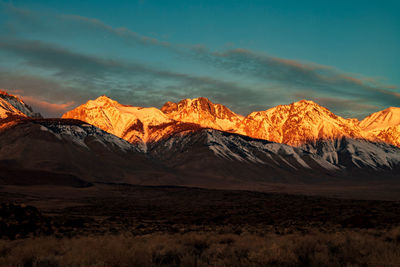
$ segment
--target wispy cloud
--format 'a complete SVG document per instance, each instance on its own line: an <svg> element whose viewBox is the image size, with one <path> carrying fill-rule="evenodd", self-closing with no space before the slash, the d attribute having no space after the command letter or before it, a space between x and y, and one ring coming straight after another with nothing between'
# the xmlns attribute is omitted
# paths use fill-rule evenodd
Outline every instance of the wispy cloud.
<svg viewBox="0 0 400 267"><path fill-rule="evenodd" d="M64 113L65 109L73 108L78 103L85 102L90 96L87 92L83 91L75 90L67 85L63 84L58 81L25 73L15 73L9 72L3 69L0 69L0 84L9 92L18 96L34 108L34 112L39 112L46 116L57 117Z"/></svg>
<svg viewBox="0 0 400 267"><path fill-rule="evenodd" d="M396 106L400 103L400 92L396 86L383 84L378 80L344 72L332 67L313 63L275 57L264 53L238 48L225 51L213 51L203 45L189 44L176 44L143 35L124 27L113 27L100 20L76 15L64 14L50 14L51 18L64 24L66 22L95 31L103 32L129 44L139 44L145 47L155 47L179 56L180 60L193 61L206 66L208 75L195 75L184 69L178 71L157 67L130 59L122 60L110 59L100 56L87 54L46 42L4 37L0 43L0 51L12 54L22 60L26 66L50 72L50 77L37 76L46 83L63 83L54 86L55 90L66 90L75 91L71 100L80 103L83 96L94 97L98 94L107 93L123 100L132 99L133 104L160 105L164 101L188 97L205 96L219 102L226 103L241 113L247 113L257 108L265 109L279 103L285 103L298 100L300 96L318 101L343 115L352 114L361 117L379 107ZM38 12L23 9L7 4L8 12L28 23L22 23L22 27L40 27L44 31L49 26ZM35 73L23 74L21 80L34 79ZM5 77L0 75L0 86L5 87ZM223 79L213 72L226 73ZM48 93L46 97L55 95L58 93ZM231 81L226 77L235 77Z"/></svg>
<svg viewBox="0 0 400 267"><path fill-rule="evenodd" d="M371 78L358 78L342 72L332 67L311 63L306 63L298 61L273 57L262 53L258 53L244 49L236 49L223 52L212 52L204 48L198 49L197 56L200 60L206 61L215 66L237 74L251 76L255 79L266 82L278 82L287 90L302 90L306 89L315 93L335 95L345 95L349 97L360 98L365 101L381 101L388 105L398 105L400 98L400 94L388 89L398 89L393 86L383 85Z"/></svg>
<svg viewBox="0 0 400 267"><path fill-rule="evenodd" d="M140 35L139 33L132 31L127 28L123 27L114 28L106 24L100 20L77 15L59 15L58 17L61 19L73 21L80 23L86 26L89 26L106 31L119 37L127 39L146 45L152 45L157 46L168 47L173 48L169 42L165 41L161 41L155 38L149 37L150 36Z"/></svg>
<svg viewBox="0 0 400 267"><path fill-rule="evenodd" d="M62 114L70 110L75 104L74 100L66 103L51 103L33 96L26 96L20 95L22 96L19 96L24 102L36 108L35 111L45 114L50 117L59 117L61 113Z"/></svg>
<svg viewBox="0 0 400 267"><path fill-rule="evenodd" d="M205 95L218 101L226 101L232 105L238 97L249 103L253 102L261 95L256 91L252 91L235 83L207 77L197 76L154 68L139 63L116 61L79 53L53 45L37 41L15 40L0 41L0 48L4 52L13 54L21 60L23 65L35 67L53 72L53 79L41 78L34 75L17 75L6 72L0 73L0 83L3 87L12 86L12 88L25 88L25 90L33 90L36 86L36 92L46 93L47 96L52 95L59 97L61 92L65 93L69 90L81 91L79 85L84 84L85 88L83 95L94 97L105 93L111 96L115 95L122 100L141 98L136 104L146 104L161 105L161 101L174 100L185 97L193 97ZM160 88L158 80L167 85Z"/></svg>

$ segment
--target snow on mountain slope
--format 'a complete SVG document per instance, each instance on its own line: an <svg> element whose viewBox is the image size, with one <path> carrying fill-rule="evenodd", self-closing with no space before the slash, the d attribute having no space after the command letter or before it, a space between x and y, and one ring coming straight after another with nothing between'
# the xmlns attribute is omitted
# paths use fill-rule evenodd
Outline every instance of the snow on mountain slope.
<svg viewBox="0 0 400 267"><path fill-rule="evenodd" d="M0 163L5 162L7 166L14 168L14 170L23 171L28 174L27 180L37 179L29 176L29 171L42 171L53 173L50 180L66 175L72 175L86 181L93 182L151 184L176 183L172 174L165 171L161 164L148 159L143 153L138 152L134 145L96 127L77 120L67 119L40 119L20 118L15 120L14 124L0 130Z"/></svg>
<svg viewBox="0 0 400 267"><path fill-rule="evenodd" d="M360 169L387 170L399 169L400 165L400 148L392 146L392 145L380 142L373 142L361 139L354 139L343 137L343 138L332 140L319 140L313 144L304 144L301 148L313 154L318 155L327 161L337 166L342 169L352 169L356 168Z"/></svg>
<svg viewBox="0 0 400 267"><path fill-rule="evenodd" d="M236 125L243 120L243 116L236 114L222 104L215 104L206 98L202 97L192 99L184 99L177 103L169 102L165 103L161 110L172 119L178 121L198 124L205 128L211 128L226 131L234 131Z"/></svg>
<svg viewBox="0 0 400 267"><path fill-rule="evenodd" d="M386 143L396 145L394 146L400 147L400 123L399 125L385 128L380 130L376 133L378 139Z"/></svg>
<svg viewBox="0 0 400 267"><path fill-rule="evenodd" d="M13 128L17 128L21 125L29 125L31 130L32 129L38 130L35 132L41 132L46 135L50 135L62 142L68 143L72 143L78 146L89 150L91 149L89 144L93 144L100 145L106 149L111 150L117 150L123 152L133 151L138 152L137 148L133 145L125 140L102 130L99 128L81 121L73 119L46 119L38 118L16 117L12 119L12 123L7 123L3 125L0 130L0 133L8 131L12 131Z"/></svg>
<svg viewBox="0 0 400 267"><path fill-rule="evenodd" d="M262 139L294 146L300 146L306 143L314 143L322 139L336 140L345 137L354 139L367 140L374 142L381 141L399 146L400 140L395 127L400 124L400 108L389 108L383 111L372 114L362 121L352 118L346 119L336 115L327 109L319 105L312 101L303 100L287 105L280 105L265 111L253 112L246 117L236 114L221 104L214 104L207 99L202 97L194 99L185 99L177 103L168 102L160 109L171 118L177 121L196 123L203 127L244 135L258 139Z"/></svg>
<svg viewBox="0 0 400 267"><path fill-rule="evenodd" d="M0 118L2 119L8 117L9 115L20 116L25 116L34 117L41 116L38 114L33 112L31 107L24 103L22 100L15 96L9 94L4 91L0 91Z"/></svg>
<svg viewBox="0 0 400 267"><path fill-rule="evenodd" d="M22 165L27 157L27 167L32 168L36 166L50 167L51 171L66 170L72 173L75 166L79 166L79 172L90 177L137 177L137 171L129 165L136 160L143 161L143 168L140 173L147 173L157 165L146 160L144 154L136 151L146 152L148 159L157 159L161 166L168 165L168 172L161 167L159 173L164 173L168 176L173 172L190 172L192 176L201 179L204 171L206 176L245 179L250 176L253 182L267 178L276 181L280 180L303 181L305 177L319 178L341 175L348 178L369 176L376 177L381 175L397 177L400 175L400 148L376 140L399 145L400 126L396 124L396 115L372 116L367 126L388 124L393 126L371 130L363 130L359 121L355 119L344 119L311 101L304 100L288 105L281 105L265 111L254 112L245 117L236 114L220 104L213 104L207 98L187 99L176 103L168 102L163 106L162 111L156 108L145 108L123 105L105 96L101 96L82 105L63 115L63 119L30 119L7 101L8 108L15 112L1 121L0 139L0 156L6 159L16 154L19 158ZM99 171L88 159L83 165L78 160L83 157L96 158L96 162L103 165L104 173ZM47 152L46 157L39 160L34 159L42 153L40 147ZM86 164L92 164L89 171L85 171ZM129 169L131 174L125 176L125 169ZM24 155L25 151L30 151L28 155ZM31 141L35 145L31 149ZM125 155L133 161L125 159Z"/></svg>
<svg viewBox="0 0 400 267"><path fill-rule="evenodd" d="M319 156L313 157L310 153L306 152L299 148L267 141L254 139L246 136L210 129L200 129L197 131L183 132L174 135L155 145L150 152L156 157L161 157L166 154L173 154L190 153L194 146L198 146L202 149L206 149L211 153L218 158L233 162L237 162L267 166L274 168L284 168L293 170L310 169L317 167L321 169L334 170L338 169L335 165L325 161Z"/></svg>
<svg viewBox="0 0 400 267"><path fill-rule="evenodd" d="M127 141L116 136L108 133L92 125L78 122L74 122L73 120L58 120L49 119L45 120L37 120L33 122L41 125L39 130L51 133L59 140L67 140L85 148L90 149L90 148L87 144L88 141L97 143L103 146L107 149L118 149L123 152L132 151L138 151L135 147Z"/></svg>
<svg viewBox="0 0 400 267"><path fill-rule="evenodd" d="M374 131L387 128L390 127L400 125L400 108L398 107L391 107L386 109L372 114L367 117L360 122L359 125L363 130L368 131Z"/></svg>
<svg viewBox="0 0 400 267"><path fill-rule="evenodd" d="M382 142L388 143L400 147L400 108L396 107L391 107L381 111L372 114L361 121L359 125L368 135L371 140L378 140Z"/></svg>
<svg viewBox="0 0 400 267"><path fill-rule="evenodd" d="M347 138L343 138L335 140L319 140L314 143L297 147L256 139L241 135L210 129L200 129L197 131L181 132L154 144L148 151L151 156L160 160L169 167L190 173L220 176L238 179L265 181L321 181L332 178L349 180L354 179L369 179L400 178L400 148L382 143L375 143L365 140L358 140Z"/></svg>
<svg viewBox="0 0 400 267"><path fill-rule="evenodd" d="M147 108L129 106L120 104L116 101L112 100L104 95L95 100L91 100L84 104L64 114L62 118L78 119L99 127L103 130L122 138L132 143L137 143L144 147L146 142L154 141L149 130L150 127L170 123L173 121L158 109L153 107Z"/></svg>
<svg viewBox="0 0 400 267"><path fill-rule="evenodd" d="M300 146L306 143L314 143L322 139L336 140L345 137L369 140L374 142L381 141L396 145L400 142L395 128L380 128L376 130L366 130L362 127L370 128L375 125L396 125L398 118L398 108L391 108L378 114L373 114L361 122L356 119L345 119L332 113L327 109L311 101L302 100L288 105L280 105L265 111L253 112L246 117L236 114L221 104L214 104L206 98L185 99L177 103L168 102L159 110L155 108L145 108L122 105L106 96L101 96L95 100L90 101L63 115L63 118L75 118L89 123L139 146L145 152L148 144L168 137L173 134L188 128L196 128L195 123L200 127L214 129L244 135L255 138L296 146Z"/></svg>
<svg viewBox="0 0 400 267"><path fill-rule="evenodd" d="M288 105L280 105L265 111L254 112L248 115L243 122L238 128L238 132L256 138L268 140L276 142L288 144L294 146L298 146L308 142L314 142L320 139L336 139L345 136L353 138L363 138L366 136L357 125L355 120L351 119L348 120L334 114L327 109L311 101L302 100Z"/></svg>

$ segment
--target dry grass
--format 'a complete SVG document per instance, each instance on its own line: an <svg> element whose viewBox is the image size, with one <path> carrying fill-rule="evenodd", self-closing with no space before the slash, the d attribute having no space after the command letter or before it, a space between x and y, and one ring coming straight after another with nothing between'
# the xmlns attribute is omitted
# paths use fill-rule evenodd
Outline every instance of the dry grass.
<svg viewBox="0 0 400 267"><path fill-rule="evenodd" d="M0 242L0 266L400 266L400 202L351 200L239 191L229 191L168 187L111 186L87 198L87 193L76 199L58 199L52 195L44 197L41 191L34 203L39 204L38 209L29 206L13 204L0 205ZM15 194L0 194L0 198L9 202L14 199L20 203L31 199L29 195ZM65 203L69 205L59 206L53 203Z"/></svg>
<svg viewBox="0 0 400 267"><path fill-rule="evenodd" d="M91 237L78 237L57 239L53 237L45 237L25 239L12 241L0 240L0 266L156 266L325 266L400 266L400 228L395 228L387 232L376 230L345 230L335 233L312 232L306 235L298 233L284 235L268 234L264 236L255 235L247 232L239 234L220 234L213 232L191 232L183 234L155 234L141 236L123 235L110 235Z"/></svg>

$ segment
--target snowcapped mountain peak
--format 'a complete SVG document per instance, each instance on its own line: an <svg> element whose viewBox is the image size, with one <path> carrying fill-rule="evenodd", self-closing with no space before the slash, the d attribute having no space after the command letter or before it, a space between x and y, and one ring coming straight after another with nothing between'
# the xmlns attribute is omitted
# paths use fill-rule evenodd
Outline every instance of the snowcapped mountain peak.
<svg viewBox="0 0 400 267"><path fill-rule="evenodd" d="M94 100L90 100L86 103L87 105L87 107L91 107L106 106L120 105L119 104L117 101L113 100L107 96L106 95L102 95Z"/></svg>
<svg viewBox="0 0 400 267"><path fill-rule="evenodd" d="M396 145L400 145L400 108L394 107L372 114L360 122L356 119L346 119L335 114L328 109L310 100L302 100L285 105L279 105L268 110L252 112L246 118L235 113L222 104L216 104L204 97L189 99L184 99L178 102L166 102L161 109L150 107L146 108L123 105L103 95L63 115L63 118L72 118L88 122L104 130L134 143L141 143L146 150L146 143L157 141L177 131L186 123L195 124L202 128L209 128L248 136L253 138L262 139L294 146L302 146L306 144L314 144L319 140L331 140L344 138L363 139L369 140L374 142L381 141Z"/></svg>
<svg viewBox="0 0 400 267"><path fill-rule="evenodd" d="M243 116L239 115L235 113L225 106L221 104L215 104L205 97L198 97L200 98L188 99L184 99L178 102L179 103L169 102L165 103L161 110L163 112L171 119L178 121L198 124L206 128L212 128L220 130L229 131L235 128L237 124L243 120Z"/></svg>
<svg viewBox="0 0 400 267"><path fill-rule="evenodd" d="M101 96L94 100L91 100L84 104L64 114L61 118L77 119L91 124L107 132L111 133L132 143L138 143L144 150L145 142L152 141L149 128L155 126L171 123L173 121L158 109L153 107L146 108L123 105L105 96Z"/></svg>
<svg viewBox="0 0 400 267"><path fill-rule="evenodd" d="M0 90L0 97L5 98L13 98L19 101L23 101L22 100L18 98L18 97L8 93L6 91L2 90Z"/></svg>
<svg viewBox="0 0 400 267"><path fill-rule="evenodd" d="M367 131L373 131L386 128L395 126L400 125L400 107L390 107L384 110L380 111L379 111L368 116L360 122L359 126L363 129Z"/></svg>
<svg viewBox="0 0 400 267"><path fill-rule="evenodd" d="M320 139L337 139L345 136L349 137L360 138L364 136L358 127L354 125L354 121L349 121L341 117L336 115L329 110L312 101L306 100L302 100L286 105L280 105L264 111L254 112L248 115L242 128L245 134L254 138L264 139L276 142L283 143L295 146L299 146L305 143L314 142Z"/></svg>
<svg viewBox="0 0 400 267"><path fill-rule="evenodd" d="M160 109L165 113L173 113L174 111L186 109L190 109L194 111L201 111L211 113L215 113L215 107L222 107L226 108L227 112L231 111L225 107L223 105L219 104L215 104L211 102L208 98L202 97L197 97L199 98L188 99L184 99L176 103L170 101L166 102L162 108Z"/></svg>
<svg viewBox="0 0 400 267"><path fill-rule="evenodd" d="M291 105L297 106L302 105L315 105L319 106L318 104L311 100L301 99L303 100L296 101L298 102L293 102Z"/></svg>
<svg viewBox="0 0 400 267"><path fill-rule="evenodd" d="M273 120L277 120L281 121L286 119L290 117L290 118L294 118L301 115L307 115L309 120L314 118L317 119L321 116L335 117L339 117L326 108L310 100L299 100L301 101L294 102L290 104L284 105L279 105L264 111L258 111L250 113L247 117L252 119L256 118L261 119L267 117ZM279 114L283 116L275 116Z"/></svg>
<svg viewBox="0 0 400 267"><path fill-rule="evenodd" d="M370 137L400 147L400 107L390 107L384 110L379 111L368 116L359 123L359 127L364 131L368 133Z"/></svg>
<svg viewBox="0 0 400 267"><path fill-rule="evenodd" d="M210 105L214 104L207 98L205 97L197 97L199 98L187 99L183 99L178 103L183 103L191 105L197 105L201 104L206 105L206 104Z"/></svg>
<svg viewBox="0 0 400 267"><path fill-rule="evenodd" d="M301 100L296 102L294 102L288 105L292 111L290 112L301 112L299 111L306 112L315 112L316 114L320 114L321 112L325 114L329 114L329 116L336 116L336 115L326 108L318 104L311 100L303 100L305 99Z"/></svg>
<svg viewBox="0 0 400 267"><path fill-rule="evenodd" d="M118 103L118 102L110 98L106 95L102 95L97 98L98 99L93 100L94 102L103 103Z"/></svg>
<svg viewBox="0 0 400 267"><path fill-rule="evenodd" d="M31 107L23 102L21 99L16 96L7 93L6 91L0 90L0 118L5 118L11 115L17 116L28 117L40 117L42 116L38 113L34 113Z"/></svg>

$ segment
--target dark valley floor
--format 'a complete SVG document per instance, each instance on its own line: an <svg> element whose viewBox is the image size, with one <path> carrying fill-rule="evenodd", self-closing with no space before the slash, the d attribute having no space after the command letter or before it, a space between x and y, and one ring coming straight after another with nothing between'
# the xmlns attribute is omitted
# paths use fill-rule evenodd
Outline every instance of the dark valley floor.
<svg viewBox="0 0 400 267"><path fill-rule="evenodd" d="M244 266L297 266L301 265L322 266L342 266L348 264L356 266L394 266L400 262L400 201L357 200L286 194L231 190L215 190L168 186L142 186L97 184L89 187L80 188L49 186L6 186L1 188L0 228L2 239L0 243L0 263L8 265L56 266L72 265L179 266L195 265L202 266L210 265L219 266L233 265Z"/></svg>

